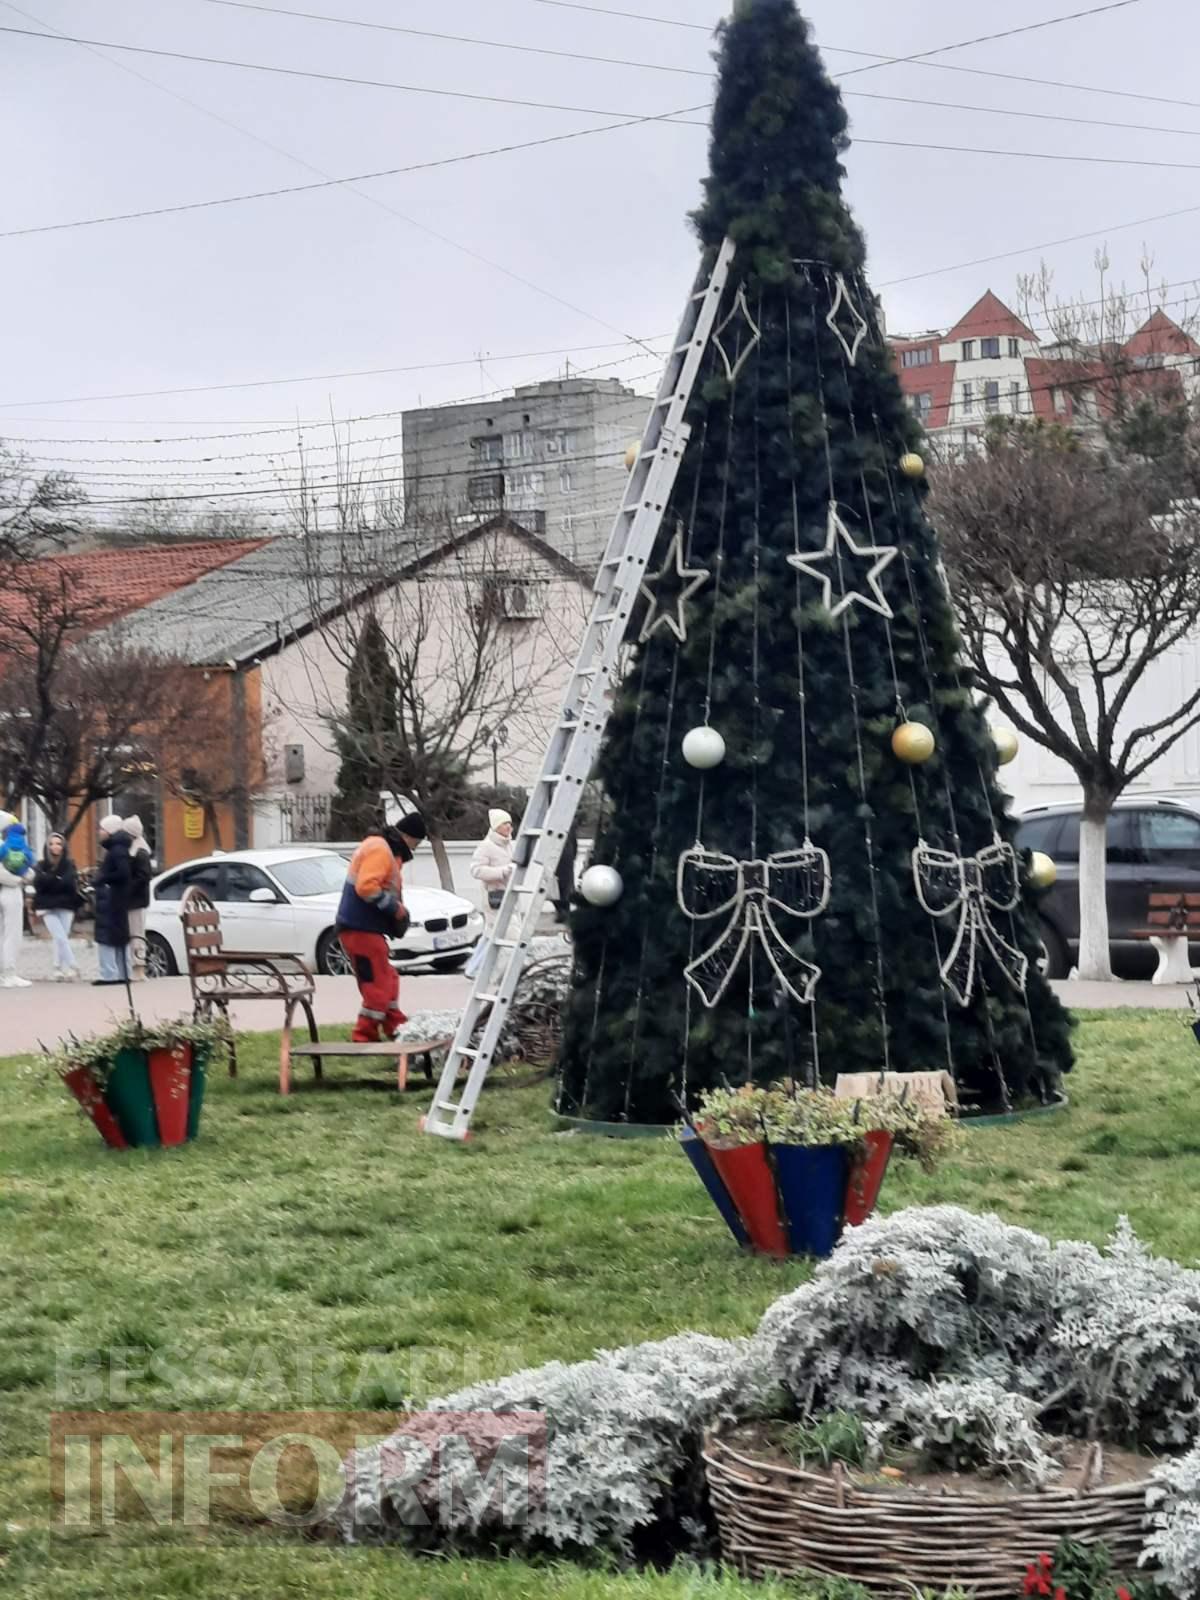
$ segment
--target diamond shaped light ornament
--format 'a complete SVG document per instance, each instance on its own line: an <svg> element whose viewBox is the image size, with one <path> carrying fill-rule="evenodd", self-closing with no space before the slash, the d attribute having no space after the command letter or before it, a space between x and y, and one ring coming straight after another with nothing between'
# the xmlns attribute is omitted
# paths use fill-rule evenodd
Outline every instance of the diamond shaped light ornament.
<svg viewBox="0 0 1200 1600"><path fill-rule="evenodd" d="M742 368L761 340L761 331L749 311L743 287L739 287L732 309L716 329L714 343L724 365L729 383L735 382ZM741 330L750 337L731 362L728 346L733 346L736 350L738 323L743 325Z"/></svg>
<svg viewBox="0 0 1200 1600"><path fill-rule="evenodd" d="M842 274L838 273L835 278L836 293L831 309L825 320L827 325L838 340L850 365L855 365L861 344L869 330L869 325L853 301Z"/></svg>

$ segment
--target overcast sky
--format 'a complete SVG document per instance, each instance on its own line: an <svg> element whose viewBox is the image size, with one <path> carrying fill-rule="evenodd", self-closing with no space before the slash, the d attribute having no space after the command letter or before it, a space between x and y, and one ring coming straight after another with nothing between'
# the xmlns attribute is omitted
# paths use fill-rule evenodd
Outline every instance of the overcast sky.
<svg viewBox="0 0 1200 1600"><path fill-rule="evenodd" d="M651 123L367 183L155 218L0 239L4 329L0 367L0 437L148 438L403 410L558 374L566 360L652 386L653 361L622 337L651 338L674 329L696 260L686 220L706 164L705 128ZM720 14L707 0L593 0L702 28L608 16L534 0L290 0L298 11L616 59L611 65L349 26L198 0L0 0L0 25L583 110L540 109L298 78L0 33L3 228L14 229L188 202L437 160L705 104L711 95L708 27ZM1191 0L1141 0L1122 9L938 57L944 63L1184 101L1169 105L903 63L845 78L852 128L849 197L869 240L869 270L895 331L950 325L986 287L1013 300L1016 275L1047 259L1062 293L1094 292L1094 250L1107 239L1115 274L1135 282L1144 243L1169 283L1200 276L1200 187L1195 172L879 146L872 139L1191 164L1200 172L1200 7ZM806 8L835 75L868 64L852 51L909 55L1084 8L1095 0L975 0L899 6L892 0L810 0ZM188 455L272 447L267 436L184 447L30 445L42 457ZM179 395L102 400L91 397L342 373L375 368L420 369ZM1161 128L1155 132L990 114L986 107ZM1116 226L1192 205L1195 213L1118 231ZM956 103L956 109L859 97L867 94ZM357 426L363 439L399 429L387 419ZM1087 241L1041 249L1044 242L1086 232ZM943 270L1011 250L1013 259ZM81 473L142 471L88 463ZM87 479L95 496L117 480Z"/></svg>

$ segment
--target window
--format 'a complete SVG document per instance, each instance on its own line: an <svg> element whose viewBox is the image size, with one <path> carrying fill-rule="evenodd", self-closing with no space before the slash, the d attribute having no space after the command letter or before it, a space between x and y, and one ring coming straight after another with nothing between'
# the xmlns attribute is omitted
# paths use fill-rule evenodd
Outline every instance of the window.
<svg viewBox="0 0 1200 1600"><path fill-rule="evenodd" d="M962 355L961 359L964 361L973 361L975 358L975 340L964 340L962 343Z"/></svg>
<svg viewBox="0 0 1200 1600"><path fill-rule="evenodd" d="M575 448L575 432L564 430L557 430L546 435L545 440L545 446L547 454L556 454L563 455L572 453Z"/></svg>
<svg viewBox="0 0 1200 1600"><path fill-rule="evenodd" d="M1142 840L1152 859L1161 855L1185 853L1196 858L1196 864L1200 866L1200 820L1186 813L1163 809L1155 809L1136 813L1140 820Z"/></svg>
<svg viewBox="0 0 1200 1600"><path fill-rule="evenodd" d="M980 351L982 359L998 359L1000 355L1000 340L997 336L980 340Z"/></svg>
<svg viewBox="0 0 1200 1600"><path fill-rule="evenodd" d="M247 863L230 861L225 865L225 881L221 895L222 900L227 902L248 903L254 890L267 889L278 902L279 897L275 888L262 870Z"/></svg>
<svg viewBox="0 0 1200 1600"><path fill-rule="evenodd" d="M969 383L964 383L962 387L962 405L964 412L969 413L974 410L974 391L973 384Z"/></svg>
<svg viewBox="0 0 1200 1600"><path fill-rule="evenodd" d="M186 891L193 886L203 889L213 899L217 896L220 863L210 862L184 868L158 885L155 894L155 900L181 900Z"/></svg>
<svg viewBox="0 0 1200 1600"><path fill-rule="evenodd" d="M1019 414L1022 410L1022 387L1019 381L1014 380L1010 384L1010 401L1011 411L1015 414Z"/></svg>
<svg viewBox="0 0 1200 1600"><path fill-rule="evenodd" d="M1007 342L1007 351L1009 358L1017 359L1020 355L1020 343L1018 338L1010 337Z"/></svg>
<svg viewBox="0 0 1200 1600"><path fill-rule="evenodd" d="M934 359L934 352L932 347L927 346L908 350L902 352L901 363L903 367L923 366L932 364Z"/></svg>
<svg viewBox="0 0 1200 1600"><path fill-rule="evenodd" d="M504 444L503 437L498 435L479 437L471 440L471 446L482 462L491 463L499 463L503 461L504 453Z"/></svg>
<svg viewBox="0 0 1200 1600"><path fill-rule="evenodd" d="M531 434L525 431L511 433L507 436L505 449L508 457L514 460L528 460L533 458L533 438Z"/></svg>
<svg viewBox="0 0 1200 1600"><path fill-rule="evenodd" d="M1051 387L1049 393L1052 406L1055 413L1059 415L1067 415L1070 408L1070 400L1068 395L1065 391L1055 387Z"/></svg>
<svg viewBox="0 0 1200 1600"><path fill-rule="evenodd" d="M492 473L469 478L467 485L467 497L472 506L502 506L505 495L505 477L503 473Z"/></svg>
<svg viewBox="0 0 1200 1600"><path fill-rule="evenodd" d="M1000 385L998 381L989 381L984 384L984 401L985 411L990 414L994 414L1000 411Z"/></svg>
<svg viewBox="0 0 1200 1600"><path fill-rule="evenodd" d="M927 422L931 414L933 397L931 392L921 392L914 397L913 411L923 423Z"/></svg>
<svg viewBox="0 0 1200 1600"><path fill-rule="evenodd" d="M574 489L573 473L569 467L563 466L560 470L559 476L560 492L566 494L572 493Z"/></svg>
<svg viewBox="0 0 1200 1600"><path fill-rule="evenodd" d="M1109 864L1135 863L1143 859L1135 824L1136 813L1128 810L1112 812L1108 822L1106 859ZM1058 862L1079 862L1080 813L1073 813L1066 817L1053 855Z"/></svg>
<svg viewBox="0 0 1200 1600"><path fill-rule="evenodd" d="M1059 854L1054 848L1053 841L1063 819L1058 814L1022 821L1019 827L1016 840L1017 848L1021 850L1039 850L1053 856Z"/></svg>
<svg viewBox="0 0 1200 1600"><path fill-rule="evenodd" d="M278 863L273 867L274 874L288 895L294 898L304 898L340 892L346 880L347 858L340 853L332 850L310 856Z"/></svg>

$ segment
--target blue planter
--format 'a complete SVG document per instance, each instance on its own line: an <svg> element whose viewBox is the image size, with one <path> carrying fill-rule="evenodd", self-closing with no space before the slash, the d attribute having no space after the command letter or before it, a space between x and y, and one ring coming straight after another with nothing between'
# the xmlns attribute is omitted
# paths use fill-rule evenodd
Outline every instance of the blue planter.
<svg viewBox="0 0 1200 1600"><path fill-rule="evenodd" d="M772 1150L791 1248L794 1253L822 1258L831 1254L842 1232L849 1163L846 1150L840 1146L816 1147L773 1145Z"/></svg>
<svg viewBox="0 0 1200 1600"><path fill-rule="evenodd" d="M750 1241L739 1215L703 1141L689 1128L685 1127L680 1134L680 1142L684 1152L690 1161L739 1246L748 1246Z"/></svg>

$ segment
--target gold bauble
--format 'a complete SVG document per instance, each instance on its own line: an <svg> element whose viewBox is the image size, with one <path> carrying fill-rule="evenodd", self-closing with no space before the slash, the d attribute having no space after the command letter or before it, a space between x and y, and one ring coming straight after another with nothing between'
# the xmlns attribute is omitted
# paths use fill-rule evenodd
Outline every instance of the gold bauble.
<svg viewBox="0 0 1200 1600"><path fill-rule="evenodd" d="M1057 881L1057 866L1049 855L1039 851L1033 851L1028 875L1031 885L1038 890L1049 890Z"/></svg>
<svg viewBox="0 0 1200 1600"><path fill-rule="evenodd" d="M627 471L632 471L638 460L641 450L641 442L637 441L629 444L626 449L624 455L624 464Z"/></svg>
<svg viewBox="0 0 1200 1600"><path fill-rule="evenodd" d="M917 452L907 452L900 458L899 467L903 475L911 479L919 479L925 475L925 464L923 459Z"/></svg>
<svg viewBox="0 0 1200 1600"><path fill-rule="evenodd" d="M904 722L897 727L892 736L892 748L895 755L902 761L910 765L922 764L931 757L935 749L935 738L929 728L918 722Z"/></svg>
<svg viewBox="0 0 1200 1600"><path fill-rule="evenodd" d="M1005 727L993 729L992 736L997 754L998 765L1002 766L1011 763L1017 755L1019 746L1017 736L1012 729Z"/></svg>

